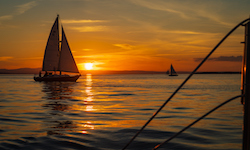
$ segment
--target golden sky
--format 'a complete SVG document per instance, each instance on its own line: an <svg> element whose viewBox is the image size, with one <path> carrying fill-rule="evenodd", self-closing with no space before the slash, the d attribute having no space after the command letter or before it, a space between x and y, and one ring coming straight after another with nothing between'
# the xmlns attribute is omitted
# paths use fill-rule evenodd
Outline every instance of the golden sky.
<svg viewBox="0 0 250 150"><path fill-rule="evenodd" d="M80 70L84 68L84 63L93 63L93 69L98 70L134 70L157 71L166 71L172 62L176 71L192 71L214 46L235 26L240 22L249 17L250 7L250 0L149 0L32 0L0 0L0 69L35 68L41 68L45 48L49 33L57 14L59 14L71 49ZM240 71L241 67L241 57L243 53L243 46L240 42L244 41L244 27L240 27L237 31L230 36L217 50L199 71Z"/></svg>

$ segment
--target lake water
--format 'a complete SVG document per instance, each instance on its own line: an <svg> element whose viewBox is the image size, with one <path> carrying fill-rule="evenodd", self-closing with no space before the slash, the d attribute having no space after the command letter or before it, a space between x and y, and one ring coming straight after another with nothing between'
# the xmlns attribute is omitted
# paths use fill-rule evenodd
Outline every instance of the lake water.
<svg viewBox="0 0 250 150"><path fill-rule="evenodd" d="M0 149L47 150L86 150L118 150L123 148L135 134L183 81L189 75L183 74L176 77L170 77L164 74L131 74L129 75L82 75L76 83L65 82L63 83L51 83L35 82L32 75L0 75ZM150 150L213 108L228 99L241 94L240 87L241 78L240 74L215 74L211 75L199 74L195 74L164 108L127 149L130 150ZM159 149L178 150L240 150L242 143L243 106L240 102L240 99L236 99L217 110Z"/></svg>

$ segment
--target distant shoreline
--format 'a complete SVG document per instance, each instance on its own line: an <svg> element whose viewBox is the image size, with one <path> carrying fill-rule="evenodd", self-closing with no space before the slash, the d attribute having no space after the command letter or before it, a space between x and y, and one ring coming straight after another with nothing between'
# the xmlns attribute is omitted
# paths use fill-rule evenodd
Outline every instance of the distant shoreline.
<svg viewBox="0 0 250 150"><path fill-rule="evenodd" d="M149 71L133 70L115 71L106 71L92 70L90 71L81 71L81 74L91 74L95 75L108 74L166 74L166 72L156 71ZM0 69L0 74L38 74L41 69L42 68L21 68L17 69ZM229 71L225 72L197 72L194 74L241 74L241 72L232 72ZM184 72L181 71L176 73L180 74L190 74L190 72L185 72Z"/></svg>
<svg viewBox="0 0 250 150"><path fill-rule="evenodd" d="M198 73L194 73L197 74L241 74L241 72L196 72Z"/></svg>

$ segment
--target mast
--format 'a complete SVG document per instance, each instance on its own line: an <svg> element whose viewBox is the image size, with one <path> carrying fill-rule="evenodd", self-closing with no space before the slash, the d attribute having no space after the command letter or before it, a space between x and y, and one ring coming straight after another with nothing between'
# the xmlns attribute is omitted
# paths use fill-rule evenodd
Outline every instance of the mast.
<svg viewBox="0 0 250 150"><path fill-rule="evenodd" d="M242 79L242 83L243 83L242 87L242 91L245 95L242 100L244 107L244 113L243 132L243 139L242 150L249 150L250 148L250 22L248 21L245 26L245 44L243 60L242 73L243 78Z"/></svg>
<svg viewBox="0 0 250 150"><path fill-rule="evenodd" d="M60 73L61 76L61 73L60 63L61 59L61 47L62 37L61 37L58 42L59 54L58 67L57 71L59 71ZM57 14L58 19L59 21L59 14ZM60 36L60 33L59 34Z"/></svg>

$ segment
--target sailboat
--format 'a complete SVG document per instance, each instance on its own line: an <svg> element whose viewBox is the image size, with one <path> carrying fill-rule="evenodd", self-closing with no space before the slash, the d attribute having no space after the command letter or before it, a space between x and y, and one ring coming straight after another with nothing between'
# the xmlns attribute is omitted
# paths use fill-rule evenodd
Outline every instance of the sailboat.
<svg viewBox="0 0 250 150"><path fill-rule="evenodd" d="M178 75L174 69L171 63L170 70L169 69L166 73L170 75L168 76L178 76Z"/></svg>
<svg viewBox="0 0 250 150"><path fill-rule="evenodd" d="M47 81L45 82L54 81L72 81L74 82L81 76L78 69L73 56L70 49L65 33L62 26L61 25L62 28L61 33L62 31L61 42L59 39L59 15L57 15L57 17L52 27L47 43L45 50L42 69L39 73L38 77L35 76L34 79L36 81ZM64 72L73 73L73 75L63 74L61 73ZM42 77L42 70L44 73L45 72L43 76Z"/></svg>

